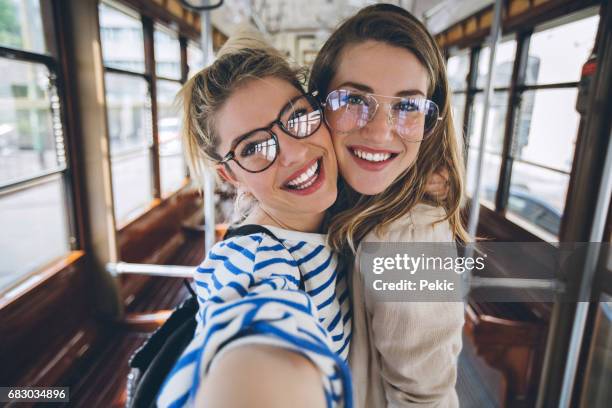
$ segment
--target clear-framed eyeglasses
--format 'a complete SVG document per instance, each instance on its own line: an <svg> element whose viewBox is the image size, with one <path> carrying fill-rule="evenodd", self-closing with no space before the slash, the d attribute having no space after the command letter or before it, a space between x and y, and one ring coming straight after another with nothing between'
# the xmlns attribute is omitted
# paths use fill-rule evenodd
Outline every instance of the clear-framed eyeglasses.
<svg viewBox="0 0 612 408"><path fill-rule="evenodd" d="M440 121L438 106L432 101L422 97L400 97L379 95L355 90L338 89L329 93L324 104L325 110L325 119L329 127L335 131L347 133L364 127L375 117L380 105L388 105L387 121L396 133L407 141L419 142L429 136Z"/></svg>
<svg viewBox="0 0 612 408"><path fill-rule="evenodd" d="M277 118L271 122L268 126L252 130L234 139L230 151L217 163L225 164L233 160L243 169L252 173L259 173L267 169L274 163L280 152L280 147L278 137L271 129L276 125L288 136L298 139L308 138L320 128L322 120L322 108L316 97L316 92L309 94L303 94L289 101L280 111Z"/></svg>

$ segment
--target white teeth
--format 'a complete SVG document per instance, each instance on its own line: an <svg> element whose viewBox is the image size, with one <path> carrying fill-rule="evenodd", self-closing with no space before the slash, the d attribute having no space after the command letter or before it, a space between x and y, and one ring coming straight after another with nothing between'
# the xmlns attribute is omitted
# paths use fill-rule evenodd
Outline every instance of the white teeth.
<svg viewBox="0 0 612 408"><path fill-rule="evenodd" d="M306 171L287 183L287 185L294 187L297 189L303 189L308 187L316 180L316 176L314 179L313 177L316 173L318 169L319 164L317 160L313 165L309 167Z"/></svg>
<svg viewBox="0 0 612 408"><path fill-rule="evenodd" d="M373 162L379 162L384 161L390 158L391 157L391 153L378 153L372 154L374 153L365 152L355 149L353 149L353 153L361 159Z"/></svg>

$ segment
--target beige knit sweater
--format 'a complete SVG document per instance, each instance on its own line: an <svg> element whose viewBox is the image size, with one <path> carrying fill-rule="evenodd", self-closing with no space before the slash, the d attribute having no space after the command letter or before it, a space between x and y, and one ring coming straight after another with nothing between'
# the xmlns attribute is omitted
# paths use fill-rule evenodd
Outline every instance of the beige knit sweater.
<svg viewBox="0 0 612 408"><path fill-rule="evenodd" d="M462 344L461 335L464 322L464 303L438 302L421 303L413 302L375 302L364 288L364 278L359 269L359 248L351 281L351 290L353 306L353 332L349 360L353 375L355 408L436 407L459 407L455 389L458 357ZM444 219L445 213L442 208L419 204L403 218L393 223L383 237L371 233L363 240L369 242L452 242L453 238L448 221L432 224L437 220Z"/></svg>

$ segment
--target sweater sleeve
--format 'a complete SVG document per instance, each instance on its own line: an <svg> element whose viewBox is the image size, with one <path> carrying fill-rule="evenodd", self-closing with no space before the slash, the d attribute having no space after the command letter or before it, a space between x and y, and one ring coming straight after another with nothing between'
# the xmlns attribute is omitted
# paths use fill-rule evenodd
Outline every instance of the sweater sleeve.
<svg viewBox="0 0 612 408"><path fill-rule="evenodd" d="M458 357L462 344L462 329L464 322L464 305L460 302L377 302L365 291L366 312L373 336L372 343L379 354L381 378L388 407L459 407L455 387L457 372ZM453 242L453 237L448 221L434 222L444 218L445 212L440 208L418 206L411 212L409 222L393 226L382 240L388 242Z"/></svg>
<svg viewBox="0 0 612 408"><path fill-rule="evenodd" d="M332 340L320 323L317 309L312 300L303 290L300 272L295 261L283 245L263 233L231 238L214 246L203 263L198 268L195 275L196 289L199 305L196 334L173 368L166 380L158 397L158 405L162 407L190 405L194 400L200 382L222 354L231 348L248 344L265 344L286 348L305 356L318 367L329 407L342 406L346 395L350 400L350 376L345 363L331 349Z"/></svg>

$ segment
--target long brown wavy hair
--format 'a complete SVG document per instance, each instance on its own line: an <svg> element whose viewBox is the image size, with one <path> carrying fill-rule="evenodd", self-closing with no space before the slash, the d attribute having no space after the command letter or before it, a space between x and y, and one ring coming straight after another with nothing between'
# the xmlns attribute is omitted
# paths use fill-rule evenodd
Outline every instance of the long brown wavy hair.
<svg viewBox="0 0 612 408"><path fill-rule="evenodd" d="M329 86L336 74L342 56L342 52L346 46L372 40L408 50L416 56L428 72L428 97L439 106L442 119L433 131L421 144L417 159L397 180L384 191L376 195L368 196L357 193L344 182L340 182L338 199L331 211L328 223L328 241L333 249L344 254L355 252L359 243L370 231L383 232L390 224L406 215L418 202L444 206L455 239L461 242L468 242L468 236L461 219L460 211L463 198L463 173L462 142L458 139L453 123L445 62L438 46L423 24L405 9L389 4L376 4L362 9L339 26L322 47L313 65L309 81L309 91L317 90L323 99L330 91ZM445 200L439 203L425 194L425 187L428 179L435 171L445 167L449 174L449 190Z"/></svg>

